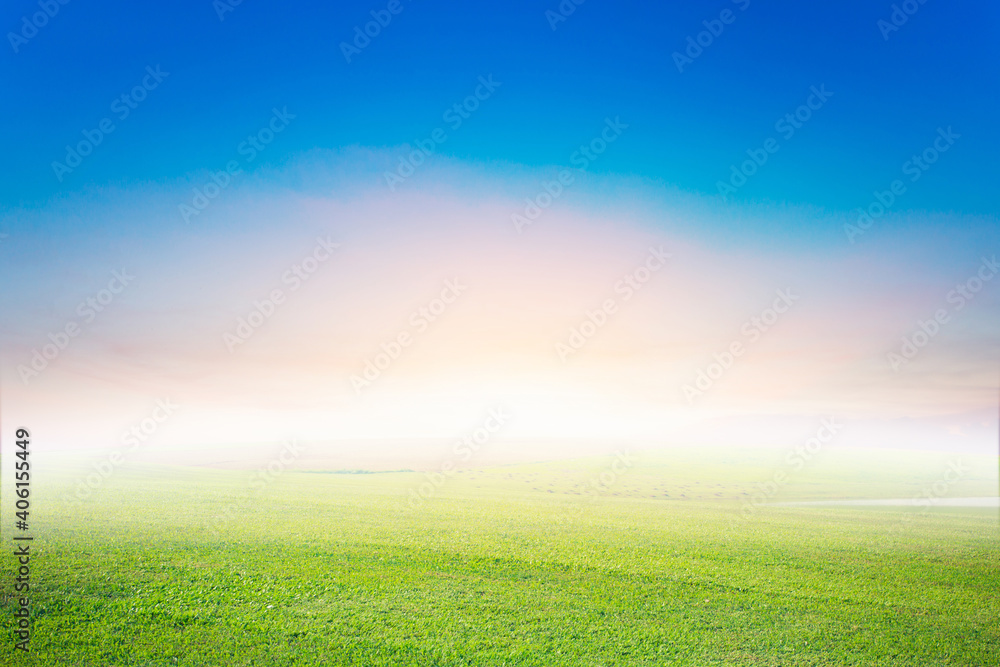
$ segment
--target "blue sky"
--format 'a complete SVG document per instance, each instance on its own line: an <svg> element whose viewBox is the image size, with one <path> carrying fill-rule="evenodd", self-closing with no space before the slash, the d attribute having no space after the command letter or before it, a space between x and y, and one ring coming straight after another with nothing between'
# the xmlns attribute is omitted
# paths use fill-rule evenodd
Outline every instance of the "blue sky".
<svg viewBox="0 0 1000 667"><path fill-rule="evenodd" d="M996 215L997 145L998 10L985 2L928 2L885 40L876 22L891 18L892 2L807 3L752 0L660 4L587 0L553 30L544 12L558 9L558 2L442 3L402 0L402 10L349 65L338 46L386 2L274 3L245 0L221 19L210 1L166 3L69 2L14 53L9 34L2 52L7 103L2 109L5 175L0 186L0 206L37 206L71 192L148 181L166 181L226 163L239 142L265 122L274 106L296 114L294 125L253 166L280 165L307 151L351 146L392 147L423 137L440 124L443 111L472 92L479 76L492 74L503 87L441 150L461 160L535 166L561 164L611 116L630 124L629 134L592 168L596 172L633 175L692 193L717 194L716 182L775 132L774 122L806 101L811 86L825 86L834 94L734 197L735 201L805 204L836 212L867 204L874 189L885 189L909 157L930 145L939 127L953 127L962 139L897 205L897 209ZM117 130L60 184L50 164L105 116L114 119ZM122 122L115 119L109 103L141 81L146 67L159 65L169 76ZM671 56L728 8L736 18L680 73ZM36 2L6 2L0 17L5 33L21 31L22 17L40 11Z"/></svg>

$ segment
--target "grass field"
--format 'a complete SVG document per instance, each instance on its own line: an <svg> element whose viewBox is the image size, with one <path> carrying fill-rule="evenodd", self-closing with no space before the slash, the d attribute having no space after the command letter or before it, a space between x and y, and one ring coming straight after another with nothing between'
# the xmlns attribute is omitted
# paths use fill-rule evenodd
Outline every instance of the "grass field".
<svg viewBox="0 0 1000 667"><path fill-rule="evenodd" d="M47 484L34 495L32 654L12 656L10 641L0 662L40 665L693 665L883 665L887 666L994 665L1000 652L1000 551L996 509L836 508L746 507L745 500L783 464L780 455L765 453L733 457L678 452L637 452L626 465L613 466L613 457L461 470L417 503L411 493L427 480L421 473L352 474L286 471L266 486L248 485L248 471L148 467L121 469L85 503L63 503L67 484ZM914 496L942 474L947 456L883 454L829 456L822 466L798 472L768 502L802 498ZM973 473L947 489L950 496L996 495L995 460L982 462L991 473ZM4 599L5 624L11 629L14 603ZM11 549L5 549L4 572L12 572Z"/></svg>

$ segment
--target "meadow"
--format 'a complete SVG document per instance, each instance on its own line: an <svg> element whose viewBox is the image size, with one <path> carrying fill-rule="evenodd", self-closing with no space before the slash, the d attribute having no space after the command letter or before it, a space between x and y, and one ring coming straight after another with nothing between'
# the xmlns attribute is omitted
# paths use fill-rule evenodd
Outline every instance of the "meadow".
<svg viewBox="0 0 1000 667"><path fill-rule="evenodd" d="M15 654L5 638L3 664L102 666L288 665L439 666L479 665L892 666L991 666L1000 654L1000 548L996 509L943 507L817 508L746 504L784 464L781 454L677 451L631 453L627 465L614 466L615 456L462 469L418 502L411 493L428 479L420 472L285 471L264 487L248 484L249 471L153 466L123 468L84 503L64 503L68 478L40 486L35 495L31 654ZM949 458L941 454L844 453L794 475L767 503L800 498L913 497L942 476ZM948 487L948 496L996 496L996 457ZM14 602L4 598L4 623L12 629ZM4 572L13 572L11 550L4 548Z"/></svg>

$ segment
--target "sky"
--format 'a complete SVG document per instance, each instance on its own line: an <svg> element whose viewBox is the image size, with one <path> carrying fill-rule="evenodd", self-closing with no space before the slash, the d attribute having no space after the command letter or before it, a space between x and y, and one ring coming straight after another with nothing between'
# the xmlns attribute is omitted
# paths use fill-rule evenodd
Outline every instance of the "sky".
<svg viewBox="0 0 1000 667"><path fill-rule="evenodd" d="M989 2L800 3L747 0L656 5L602 2L437 4L425 1L316 3L182 2L160 5L10 2L1 10L4 178L0 182L1 409L6 421L33 425L55 449L106 449L126 445L129 435L158 445L228 444L295 437L316 441L453 438L479 426L493 410L506 410L505 437L515 439L638 439L666 444L799 442L829 418L845 424L838 438L856 446L994 448L998 389L998 130L995 122L999 10Z"/></svg>

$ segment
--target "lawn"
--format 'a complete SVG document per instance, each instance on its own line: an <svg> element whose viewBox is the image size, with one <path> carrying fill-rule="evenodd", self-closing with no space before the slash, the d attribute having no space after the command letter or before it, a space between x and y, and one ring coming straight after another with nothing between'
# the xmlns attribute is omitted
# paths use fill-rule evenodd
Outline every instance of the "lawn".
<svg viewBox="0 0 1000 667"><path fill-rule="evenodd" d="M85 503L66 504L64 483L43 485L34 495L33 632L30 656L15 655L10 664L64 665L587 665L793 665L978 666L995 664L1000 651L1000 550L996 509L826 508L756 506L741 514L744 501L783 459L763 452L736 462L679 452L639 454L612 473L613 457L461 470L417 503L411 495L427 478L414 472L363 474L287 471L262 488L248 484L248 471L139 467L121 469ZM935 479L943 458L880 453L900 464L892 467L831 455L823 468L803 471L769 500L881 493L911 497ZM949 495L993 495L996 473L969 477L949 489ZM13 601L4 599L4 619L13 628ZM10 573L14 564L8 552L3 568Z"/></svg>

